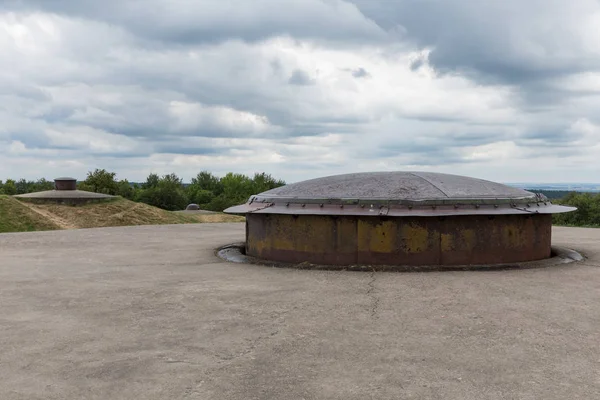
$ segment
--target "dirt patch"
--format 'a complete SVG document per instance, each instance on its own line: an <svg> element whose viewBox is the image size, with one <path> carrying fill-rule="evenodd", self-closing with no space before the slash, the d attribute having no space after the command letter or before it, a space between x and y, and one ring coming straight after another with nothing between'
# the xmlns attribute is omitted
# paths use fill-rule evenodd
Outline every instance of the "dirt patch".
<svg viewBox="0 0 600 400"><path fill-rule="evenodd" d="M57 225L61 229L74 229L79 228L68 221L44 209L34 205L33 203L21 202L22 205L28 208L33 212L45 218L53 224Z"/></svg>

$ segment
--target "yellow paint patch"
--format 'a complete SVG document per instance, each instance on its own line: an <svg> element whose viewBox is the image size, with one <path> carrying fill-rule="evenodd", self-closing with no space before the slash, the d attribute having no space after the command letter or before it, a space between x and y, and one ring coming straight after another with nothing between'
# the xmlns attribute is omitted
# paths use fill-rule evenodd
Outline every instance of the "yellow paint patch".
<svg viewBox="0 0 600 400"><path fill-rule="evenodd" d="M452 251L454 247L454 243L453 236L450 234L441 234L440 242L441 246L441 251L444 252Z"/></svg>
<svg viewBox="0 0 600 400"><path fill-rule="evenodd" d="M424 227L412 224L408 224L410 225L405 225L400 229L402 238L405 244L407 252L412 253L418 253L423 252L428 250L429 239L429 231Z"/></svg>
<svg viewBox="0 0 600 400"><path fill-rule="evenodd" d="M381 221L375 224L361 220L358 220L358 245L359 251L370 251L382 253L386 253L393 252L395 247L396 228L396 224L391 221Z"/></svg>
<svg viewBox="0 0 600 400"><path fill-rule="evenodd" d="M461 237L464 243L464 249L466 250L470 250L474 248L476 244L477 240L476 232L474 230L470 229L466 229L462 231L461 232Z"/></svg>
<svg viewBox="0 0 600 400"><path fill-rule="evenodd" d="M519 228L516 224L509 224L504 227L502 233L502 237L504 246L510 247L512 248L519 247L523 245L523 243Z"/></svg>

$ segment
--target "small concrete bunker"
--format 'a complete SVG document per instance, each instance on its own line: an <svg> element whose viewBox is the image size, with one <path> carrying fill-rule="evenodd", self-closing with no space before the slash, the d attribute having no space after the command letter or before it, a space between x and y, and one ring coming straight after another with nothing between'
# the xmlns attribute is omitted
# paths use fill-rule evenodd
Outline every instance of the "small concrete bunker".
<svg viewBox="0 0 600 400"><path fill-rule="evenodd" d="M104 201L114 199L115 196L100 193L78 190L77 187L77 182L75 178L65 177L55 178L54 181L55 190L51 190L24 194L14 196L14 197L35 203L51 203L77 205L93 202Z"/></svg>
<svg viewBox="0 0 600 400"><path fill-rule="evenodd" d="M291 184L251 196L246 204L229 208L224 212L246 215L246 255L260 259L288 263L308 263L328 265L468 265L514 263L546 259L551 256L551 236L552 214L571 211L576 208L554 205L543 196L520 189L489 181L462 176L428 172L374 172L330 176Z"/></svg>

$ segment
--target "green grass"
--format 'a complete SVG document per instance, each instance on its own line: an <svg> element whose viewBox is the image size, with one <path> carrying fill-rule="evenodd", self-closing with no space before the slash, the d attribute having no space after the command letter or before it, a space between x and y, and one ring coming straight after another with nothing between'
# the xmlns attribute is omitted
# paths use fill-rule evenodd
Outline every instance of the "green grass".
<svg viewBox="0 0 600 400"><path fill-rule="evenodd" d="M13 232L20 232L61 229L58 226L46 218L30 210L29 208L10 196L0 195L0 233Z"/></svg>
<svg viewBox="0 0 600 400"><path fill-rule="evenodd" d="M111 201L99 202L78 206L54 204L43 204L20 200L7 196L0 196L0 232L15 232L105 227L143 225L183 224L194 223L235 222L245 221L243 217L221 214L185 214L163 210L152 206L119 198Z"/></svg>

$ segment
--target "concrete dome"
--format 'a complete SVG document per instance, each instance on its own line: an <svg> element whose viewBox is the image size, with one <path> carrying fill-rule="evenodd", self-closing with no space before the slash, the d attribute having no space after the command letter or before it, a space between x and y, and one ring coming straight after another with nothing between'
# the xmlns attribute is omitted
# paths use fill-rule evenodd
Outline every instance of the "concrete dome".
<svg viewBox="0 0 600 400"><path fill-rule="evenodd" d="M575 208L552 205L545 197L517 188L485 180L456 175L427 172L400 172L378 172L337 175L304 181L280 187L252 196L246 204L229 208L224 212L245 214L250 212L293 214L373 215L373 210L381 210L374 215L431 215L498 214L541 213L555 213L571 211Z"/></svg>
<svg viewBox="0 0 600 400"><path fill-rule="evenodd" d="M15 195L14 197L28 199L51 200L64 200L68 199L81 200L95 200L108 199L115 198L115 196L92 192L77 190L49 190L51 191L46 191L23 194L19 195Z"/></svg>
<svg viewBox="0 0 600 400"><path fill-rule="evenodd" d="M111 199L117 197L110 195L86 191L77 190L77 182L75 178L67 177L54 178L55 186L55 190L51 190L24 194L13 196L15 197L25 199L32 202L49 203L82 204L95 201L99 201Z"/></svg>

